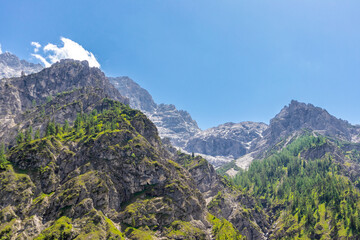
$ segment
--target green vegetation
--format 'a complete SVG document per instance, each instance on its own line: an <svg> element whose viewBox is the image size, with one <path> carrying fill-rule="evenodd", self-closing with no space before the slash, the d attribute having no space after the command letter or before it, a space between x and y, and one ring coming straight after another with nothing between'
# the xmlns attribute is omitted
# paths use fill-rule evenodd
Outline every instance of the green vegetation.
<svg viewBox="0 0 360 240"><path fill-rule="evenodd" d="M8 162L6 158L5 151L5 147L3 143L0 146L0 169L4 169L6 168L6 164L8 164Z"/></svg>
<svg viewBox="0 0 360 240"><path fill-rule="evenodd" d="M200 166L207 165L208 163L205 159L200 156L196 156L190 155L183 153L180 151L178 151L177 154L177 162L178 162L185 168L189 170Z"/></svg>
<svg viewBox="0 0 360 240"><path fill-rule="evenodd" d="M173 239L187 239L191 240L200 239L204 239L206 238L206 234L201 230L189 222L179 221L174 221L171 225L169 232L167 235L168 238Z"/></svg>
<svg viewBox="0 0 360 240"><path fill-rule="evenodd" d="M334 238L337 236L342 236L346 237L355 236L359 237L360 227L359 209L360 203L360 196L359 192L348 179L341 175L341 165L334 161L330 154L321 159L316 159L307 161L300 156L303 151L320 147L328 142L325 137L302 136L282 150L261 161L254 161L250 166L248 171L241 172L234 177L233 183L238 186L254 195L258 199L260 199L265 207L283 209L276 211L276 217L278 220L278 225L279 229L276 235L281 236L286 236L292 238L316 238L325 237Z"/></svg>
<svg viewBox="0 0 360 240"><path fill-rule="evenodd" d="M126 236L131 239L136 240L150 240L157 239L153 237L153 232L152 232L147 228L139 228L139 229L131 227L128 227L125 231Z"/></svg>
<svg viewBox="0 0 360 240"><path fill-rule="evenodd" d="M73 227L71 219L65 216L64 216L53 222L55 223L43 231L42 232L35 240L60 239L71 239L71 231Z"/></svg>
<svg viewBox="0 0 360 240"><path fill-rule="evenodd" d="M72 127L67 120L63 125L58 123L53 120L48 121L45 130L44 137L48 138L50 137L54 137L61 141L66 140L74 141L83 140L87 138L94 138L99 135L109 132L127 129L130 130L135 130L130 121L143 118L142 113L132 109L125 105L105 98L104 103L110 105L108 109L105 109L98 113L96 109L89 113L90 114L78 113L73 125ZM18 132L16 139L18 145L26 142L28 143L42 138L39 129L36 130L34 135L32 125L29 128ZM136 157L135 153L131 153L132 157Z"/></svg>
<svg viewBox="0 0 360 240"><path fill-rule="evenodd" d="M212 232L214 239L219 240L227 240L227 239L235 240L246 239L237 231L239 230L235 229L231 223L225 219L219 219L214 216L208 213L207 220L213 225Z"/></svg>
<svg viewBox="0 0 360 240"><path fill-rule="evenodd" d="M236 171L242 171L242 169L236 165L236 161L235 160L225 164L215 171L220 175L222 176L226 176L229 177L226 173L228 170L233 169Z"/></svg>

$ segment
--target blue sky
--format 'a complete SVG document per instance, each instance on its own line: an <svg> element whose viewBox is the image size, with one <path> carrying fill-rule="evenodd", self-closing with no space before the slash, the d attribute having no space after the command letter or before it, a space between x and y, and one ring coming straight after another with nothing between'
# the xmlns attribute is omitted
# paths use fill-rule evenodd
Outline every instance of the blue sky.
<svg viewBox="0 0 360 240"><path fill-rule="evenodd" d="M69 1L37 1L0 0L0 42L3 51L9 51L26 60L37 61L32 55L34 47L30 43L34 41L44 45L51 43L61 46L60 37L68 38L80 44L87 50L94 54L104 72L109 76L129 76L150 92L157 103L173 103L180 109L187 110L203 129L227 122L256 121L267 122L293 99L325 108L332 114L355 124L360 124L360 0L338 0L262 0L220 0L167 0Z"/></svg>

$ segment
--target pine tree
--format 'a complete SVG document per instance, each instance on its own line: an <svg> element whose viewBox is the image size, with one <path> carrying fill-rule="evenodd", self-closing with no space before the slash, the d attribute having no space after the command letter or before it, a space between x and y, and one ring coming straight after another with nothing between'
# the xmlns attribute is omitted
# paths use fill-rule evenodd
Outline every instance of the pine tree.
<svg viewBox="0 0 360 240"><path fill-rule="evenodd" d="M0 146L0 169L4 169L5 167L6 161L7 163L6 159L5 152L5 147L3 143Z"/></svg>
<svg viewBox="0 0 360 240"><path fill-rule="evenodd" d="M40 139L41 135L40 137L40 132L38 128L35 132L34 139Z"/></svg>
<svg viewBox="0 0 360 240"><path fill-rule="evenodd" d="M25 141L28 142L32 141L32 138L33 130L31 125L26 131L25 134Z"/></svg>
<svg viewBox="0 0 360 240"><path fill-rule="evenodd" d="M24 134L21 132L19 132L16 138L17 144L20 144L24 142Z"/></svg>
<svg viewBox="0 0 360 240"><path fill-rule="evenodd" d="M74 127L76 132L79 132L81 128L83 123L82 119L81 114L77 114L77 116L74 123Z"/></svg>
<svg viewBox="0 0 360 240"><path fill-rule="evenodd" d="M64 132L68 132L70 127L69 124L69 123L66 119L65 122L63 129Z"/></svg>
<svg viewBox="0 0 360 240"><path fill-rule="evenodd" d="M46 136L50 136L55 134L56 131L54 122L53 121L49 121L49 122L46 129Z"/></svg>

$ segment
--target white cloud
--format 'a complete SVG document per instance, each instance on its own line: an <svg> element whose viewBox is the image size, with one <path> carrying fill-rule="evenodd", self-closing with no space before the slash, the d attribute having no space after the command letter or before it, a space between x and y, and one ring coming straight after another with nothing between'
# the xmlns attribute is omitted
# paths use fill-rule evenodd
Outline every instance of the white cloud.
<svg viewBox="0 0 360 240"><path fill-rule="evenodd" d="M47 67L54 63L59 61L62 59L87 60L91 67L96 67L100 68L100 65L93 54L85 49L79 44L67 38L61 37L61 41L63 42L63 46L59 47L51 43L50 43L43 47L43 55L38 54L39 48L42 46L38 43L34 42L30 43L35 47L34 52L32 55L38 59Z"/></svg>
<svg viewBox="0 0 360 240"><path fill-rule="evenodd" d="M2 50L1 45L0 43L0 54L2 54Z"/></svg>
<svg viewBox="0 0 360 240"><path fill-rule="evenodd" d="M42 56L38 54L34 54L36 53L32 54L31 55L38 59L43 63L45 67L50 67L51 65L51 63L50 63Z"/></svg>
<svg viewBox="0 0 360 240"><path fill-rule="evenodd" d="M40 47L42 47L40 46L42 45L37 42L31 42L31 45L35 47L34 50L35 54L36 53L38 52Z"/></svg>

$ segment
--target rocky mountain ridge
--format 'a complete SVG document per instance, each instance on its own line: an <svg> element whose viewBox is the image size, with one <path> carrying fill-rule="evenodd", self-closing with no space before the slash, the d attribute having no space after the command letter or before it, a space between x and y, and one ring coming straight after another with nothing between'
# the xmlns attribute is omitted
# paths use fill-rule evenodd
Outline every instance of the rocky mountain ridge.
<svg viewBox="0 0 360 240"><path fill-rule="evenodd" d="M21 123L24 120L22 116L30 109L45 104L58 94L71 91L85 87L89 87L101 89L103 95L127 104L129 100L122 96L108 81L104 74L98 68L90 68L87 61L61 60L60 62L53 64L50 68L46 68L38 73L17 78L3 79L0 83L0 129L1 127L0 137L7 142L11 140L15 132L21 129Z"/></svg>

